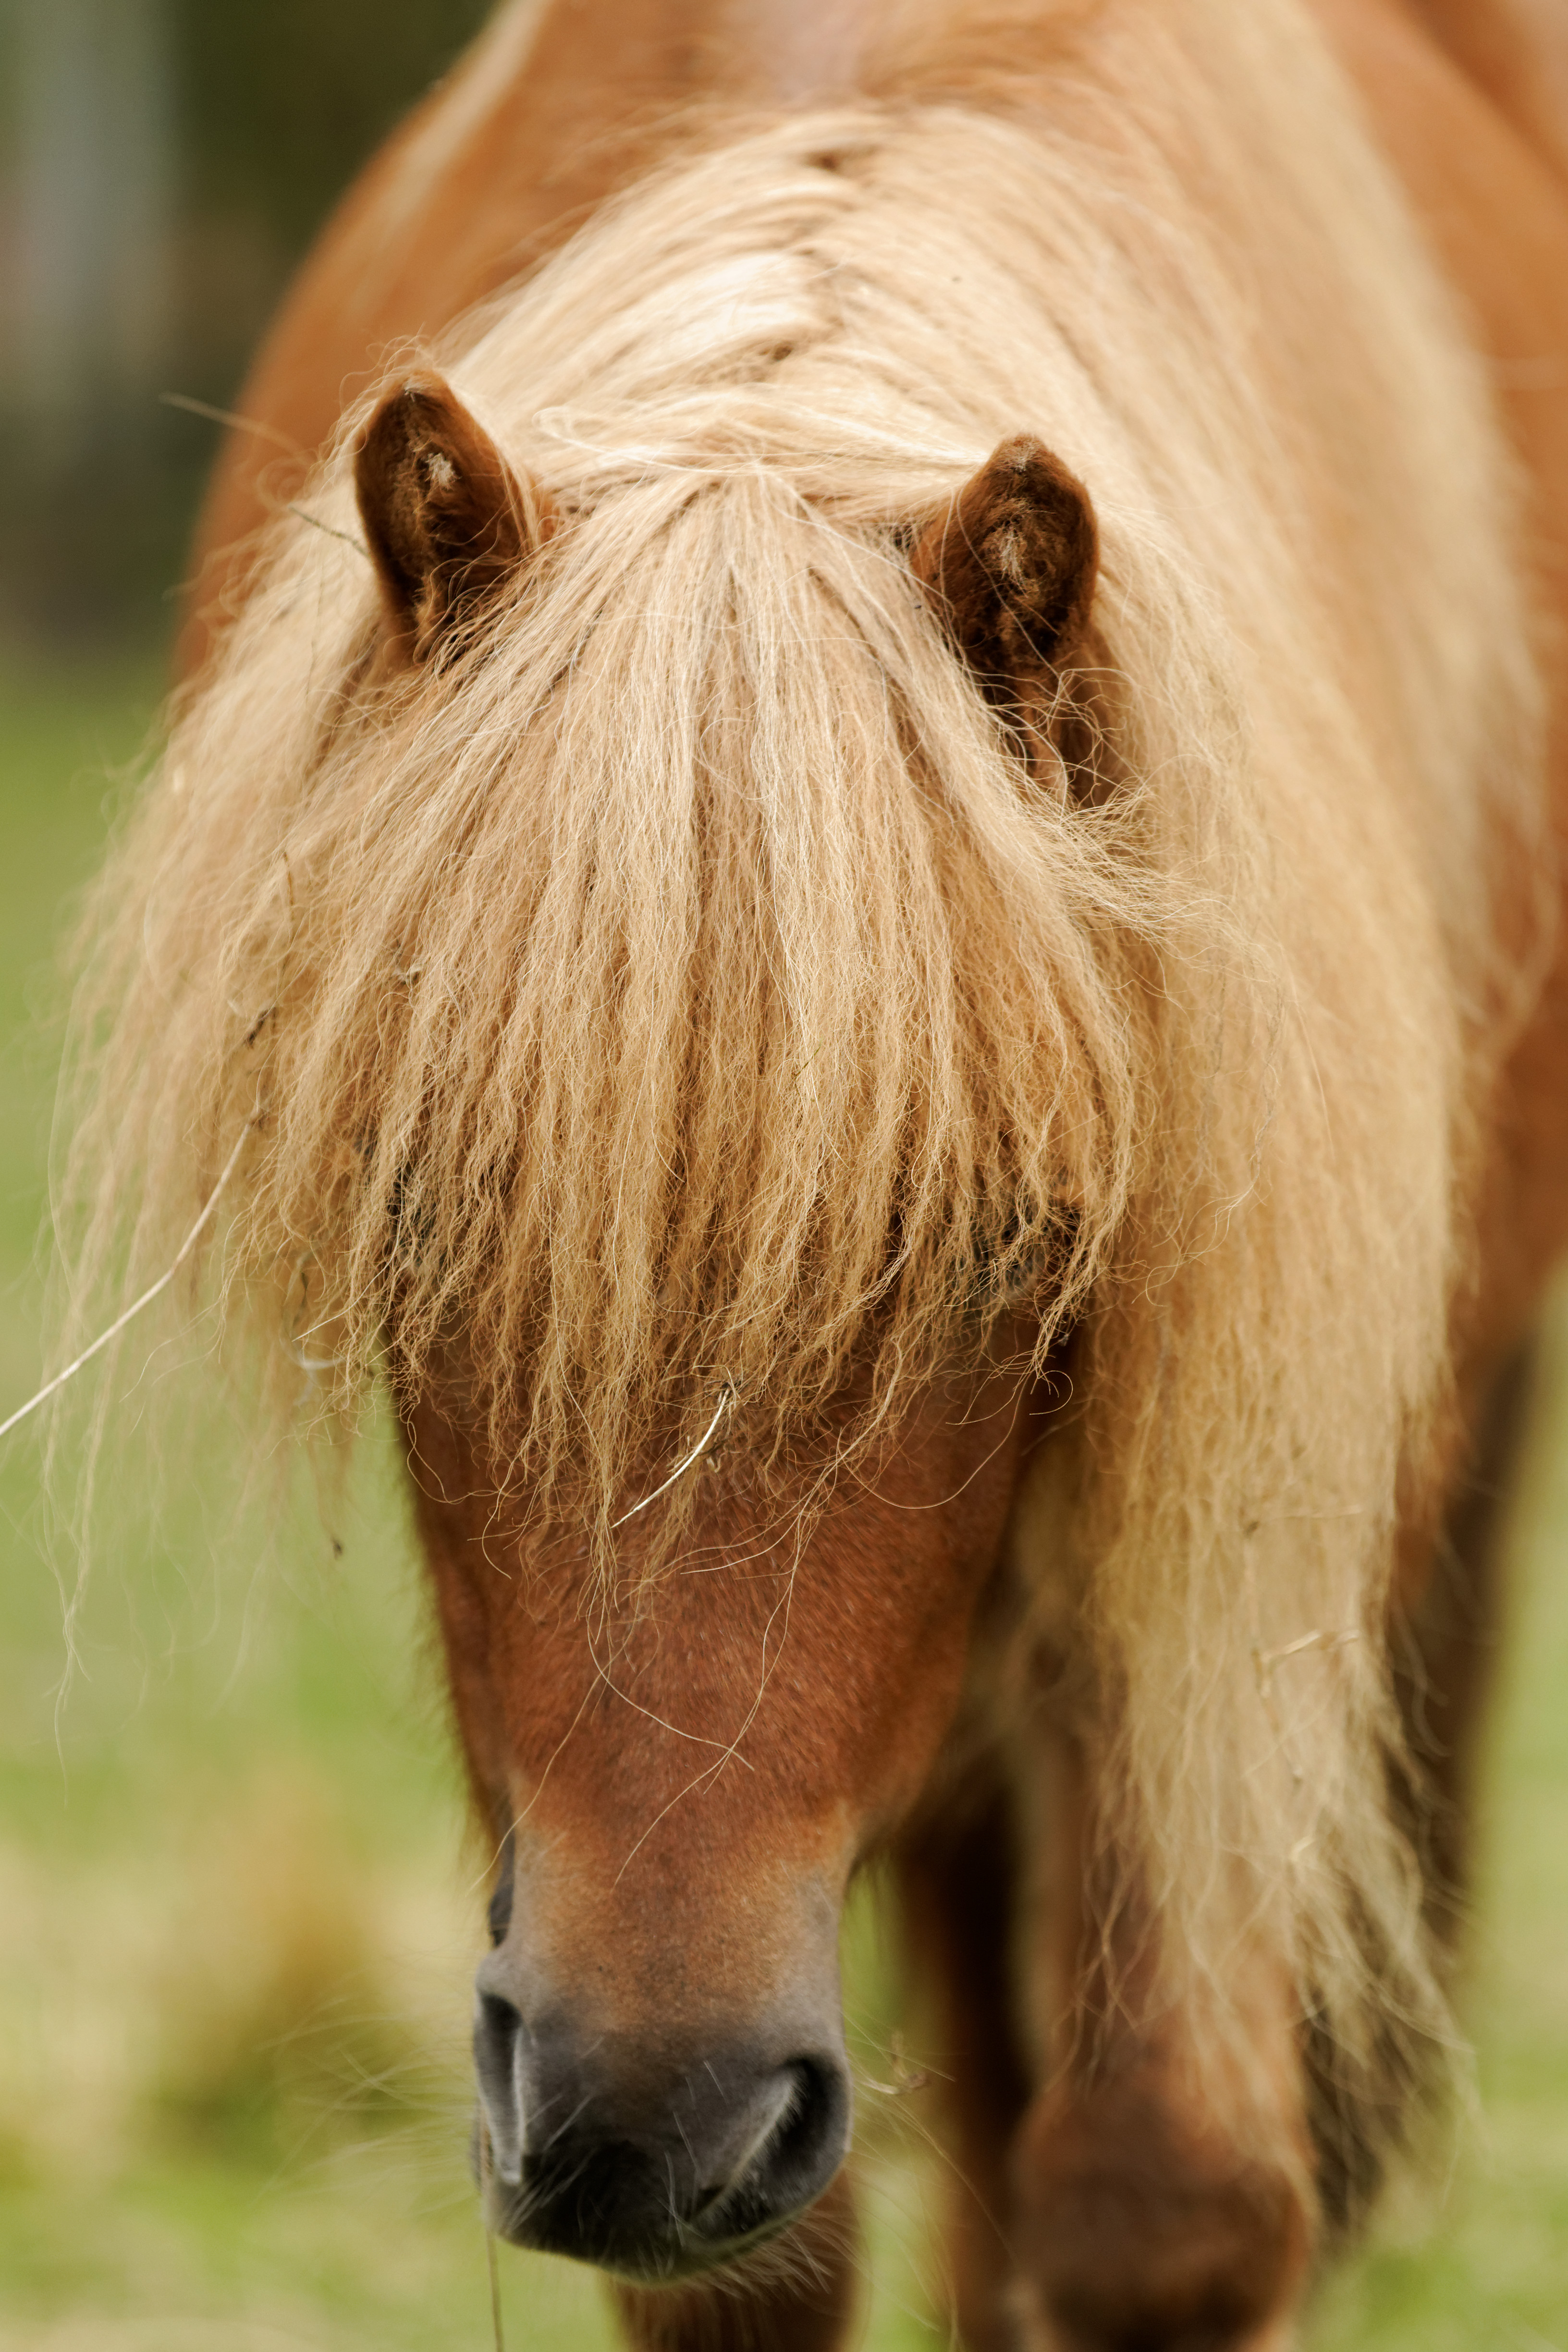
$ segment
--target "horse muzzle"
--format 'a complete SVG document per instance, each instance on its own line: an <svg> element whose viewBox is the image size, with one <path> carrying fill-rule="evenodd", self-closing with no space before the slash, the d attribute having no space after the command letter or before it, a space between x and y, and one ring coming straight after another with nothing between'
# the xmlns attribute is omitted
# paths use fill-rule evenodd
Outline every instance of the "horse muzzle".
<svg viewBox="0 0 1568 2352"><path fill-rule="evenodd" d="M848 2147L852 2099L837 2001L823 2018L795 2003L750 2031L669 2040L614 2030L588 2036L560 2002L530 2003L509 1953L498 1949L479 1969L474 2037L489 2222L511 2243L582 2259L639 2284L675 2280L721 2265L787 2226L826 2189Z"/></svg>

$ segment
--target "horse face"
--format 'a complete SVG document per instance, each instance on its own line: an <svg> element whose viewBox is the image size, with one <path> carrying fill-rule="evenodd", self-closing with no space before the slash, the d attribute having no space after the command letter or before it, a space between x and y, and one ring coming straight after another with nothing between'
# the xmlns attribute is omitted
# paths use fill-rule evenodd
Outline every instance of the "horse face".
<svg viewBox="0 0 1568 2352"><path fill-rule="evenodd" d="M852 2105L838 1997L839 1906L853 1867L912 1806L955 1712L974 1610L994 1566L1018 1465L1025 1412L1016 1381L994 1377L930 1395L875 1462L842 1477L825 1507L805 1518L732 1457L687 1474L702 1481L687 1538L670 1566L638 1585L641 1521L627 1525L622 1597L605 1598L581 1549L541 1543L488 1475L480 1446L428 1399L408 1415L408 1434L459 1721L481 1804L504 1835L491 1921L494 1948L479 1969L475 2046L492 2224L511 2241L584 2257L634 2278L678 2276L726 2260L791 2220L822 2192L846 2153Z"/></svg>

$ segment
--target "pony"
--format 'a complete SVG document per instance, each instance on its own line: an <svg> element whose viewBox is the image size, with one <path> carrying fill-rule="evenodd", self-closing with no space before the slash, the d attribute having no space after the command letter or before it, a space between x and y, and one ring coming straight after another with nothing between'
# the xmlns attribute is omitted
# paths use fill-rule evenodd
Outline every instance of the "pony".
<svg viewBox="0 0 1568 2352"><path fill-rule="evenodd" d="M479 2173L494 2230L605 2269L636 2346L807 2348L847 2341L857 2275L837 1922L857 1874L890 1861L946 2078L952 2324L970 2350L1284 2346L1318 2261L1425 2130L1455 2057L1451 1952L1476 1655L1533 1317L1566 1226L1559 610L1568 420L1548 359L1568 338L1568 207L1528 26L1503 8L1287 0L1058 0L730 11L712 0L521 1L350 195L265 351L203 527L208 562L163 756L92 903L74 1066L76 1296L146 1281L204 1201L196 1290L250 1346L258 1441L394 1400L478 1814L497 1859L475 2013Z"/></svg>

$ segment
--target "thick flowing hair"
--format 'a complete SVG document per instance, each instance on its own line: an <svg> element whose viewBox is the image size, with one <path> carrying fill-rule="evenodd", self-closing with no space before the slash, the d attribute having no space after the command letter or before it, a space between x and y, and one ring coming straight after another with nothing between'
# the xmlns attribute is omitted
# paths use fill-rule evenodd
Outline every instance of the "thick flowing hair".
<svg viewBox="0 0 1568 2352"><path fill-rule="evenodd" d="M1533 683L1500 432L1434 270L1317 42L1287 0L1108 13L1045 86L802 114L716 137L622 199L440 353L462 398L566 518L541 560L451 660L391 681L373 664L377 594L355 531L350 416L208 677L187 696L89 913L68 1194L78 1315L164 1264L237 1142L206 1282L258 1341L263 1444L313 1395L351 1412L390 1347L404 1383L467 1373L498 1465L540 1519L583 1513L603 1546L643 1474L700 1433L727 1384L760 1463L786 1456L852 1383L865 1434L1035 1286L1038 1360L1074 1326L1079 1407L1018 1517L1017 1561L1047 1614L1064 1591L1102 1699L1103 1830L1165 1922L1169 1981L1223 2020L1239 1953L1267 1948L1368 2111L1444 2024L1412 1860L1388 1814L1392 1716L1383 1622L1397 1524L1431 1494L1469 1248L1465 1213L1496 1044L1526 982L1498 945L1497 891L1537 827ZM910 576L909 540L1009 433L1037 432L1090 487L1104 542L1093 660L1070 686L1099 735L1093 782L1025 766Z"/></svg>

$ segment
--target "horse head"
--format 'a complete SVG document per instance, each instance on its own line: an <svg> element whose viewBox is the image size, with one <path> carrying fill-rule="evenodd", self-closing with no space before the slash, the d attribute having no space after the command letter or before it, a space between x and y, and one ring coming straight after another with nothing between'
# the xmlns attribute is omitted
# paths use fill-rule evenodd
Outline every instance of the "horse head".
<svg viewBox="0 0 1568 2352"><path fill-rule="evenodd" d="M646 1445L619 1476L604 1542L559 1516L542 1527L471 1396L474 1368L458 1342L456 1365L407 1392L403 1419L460 1727L478 1801L498 1854L489 1952L479 1969L474 2042L489 2209L507 2238L594 2261L632 2279L668 2279L729 2260L795 2219L826 2189L848 2147L852 2096L838 1988L838 1922L847 1885L915 1808L958 1710L975 1616L992 1582L1028 1430L1033 1333L1010 1316L976 1362L927 1382L873 1438L859 1433L868 1401L853 1372L780 1464L751 1451L747 1400L722 1381L694 1447L670 1424L668 1456ZM357 503L381 587L384 665L394 674L452 658L563 525L551 497L514 470L447 384L428 374L395 386L363 426L356 449ZM1087 495L1040 444L1015 437L913 537L908 562L955 650L1026 740L1049 752L1050 698L1089 623L1097 541Z"/></svg>

